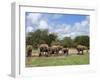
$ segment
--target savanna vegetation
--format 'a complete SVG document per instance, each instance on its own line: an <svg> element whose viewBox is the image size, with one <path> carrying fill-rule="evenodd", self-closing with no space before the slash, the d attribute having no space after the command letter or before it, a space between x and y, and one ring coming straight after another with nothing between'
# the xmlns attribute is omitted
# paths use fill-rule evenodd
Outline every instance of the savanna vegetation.
<svg viewBox="0 0 100 80"><path fill-rule="evenodd" d="M26 45L32 45L33 48L36 49L38 48L40 44L48 44L49 46L54 45L60 45L64 47L68 47L71 48L72 47L76 47L78 45L83 45L89 48L89 36L83 36L85 35L78 36L73 39L70 37L64 37L63 39L59 39L57 35L58 34L53 33L49 33L47 29L45 30L43 30L39 29L34 32L30 32L26 34Z"/></svg>
<svg viewBox="0 0 100 80"><path fill-rule="evenodd" d="M29 49L29 54L27 58L26 56L26 65L27 67L42 66L51 66L66 65L82 64L89 64L89 52L87 51L83 52L85 51L83 50L89 50L89 36L85 36L83 35L77 36L74 38L69 37L65 37L61 39L57 34L53 33L49 33L49 31L47 29L43 30L41 29L39 29L33 32L30 32L26 33L26 48L29 44L30 45L32 46L29 46L28 51ZM63 49L62 47L63 53L68 47L68 51L65 51L65 54L67 52L68 54L69 52L69 56L63 56L66 55L64 54L60 56L51 56L47 55L48 57L43 56L39 57L40 55L39 51L39 47L41 52L47 52L47 54L51 54L51 53L55 54L54 48L52 48L52 46L56 47L54 45L59 45L63 47ZM79 54L81 50L82 54L84 52L84 55L75 55L77 54L77 50ZM61 50L60 48L58 52L57 52L58 48L58 46L57 46L56 53L57 53L60 52L61 54L60 50ZM43 45L41 48L40 47L42 45L40 44L45 44L45 46ZM35 54L33 55L37 57L33 57L32 58L32 54ZM26 55L27 53L27 47L26 49ZM79 45L81 46L78 46ZM44 51L43 50L44 48Z"/></svg>

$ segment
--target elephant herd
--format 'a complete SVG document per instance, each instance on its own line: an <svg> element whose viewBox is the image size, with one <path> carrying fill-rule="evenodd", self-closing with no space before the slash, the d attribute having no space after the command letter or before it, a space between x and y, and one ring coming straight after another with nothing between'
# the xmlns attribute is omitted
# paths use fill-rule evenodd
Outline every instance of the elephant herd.
<svg viewBox="0 0 100 80"><path fill-rule="evenodd" d="M46 57L54 55L54 56L63 55L68 56L69 52L69 49L68 48L64 48L63 46L58 45L54 45L50 47L46 44L41 44L39 47L38 54L39 52L39 57L42 56L46 56ZM88 49L87 48L86 46L79 45L76 47L77 53L77 55L83 55L83 51ZM27 54L27 57L31 57L32 55L32 46L30 45L28 45L26 49L27 53L26 51Z"/></svg>
<svg viewBox="0 0 100 80"><path fill-rule="evenodd" d="M58 55L68 55L68 48L63 48L63 47L59 45L55 45L50 47L46 44L41 44L39 48L39 56L45 55L45 56Z"/></svg>

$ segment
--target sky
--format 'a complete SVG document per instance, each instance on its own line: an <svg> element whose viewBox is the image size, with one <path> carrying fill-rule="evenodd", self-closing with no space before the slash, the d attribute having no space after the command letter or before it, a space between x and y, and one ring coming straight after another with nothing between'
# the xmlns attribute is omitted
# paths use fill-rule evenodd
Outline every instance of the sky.
<svg viewBox="0 0 100 80"><path fill-rule="evenodd" d="M38 29L48 29L49 33L54 33L58 35L58 38L63 39L61 38L68 37L75 38L77 36L84 35L88 35L89 37L89 27L90 29L89 24L89 15L85 15L73 14L63 14L55 13L57 14L53 13L38 13L26 12L25 17L26 21L25 19L26 23L25 21L26 31L26 33L30 32L34 31L33 32L37 30Z"/></svg>

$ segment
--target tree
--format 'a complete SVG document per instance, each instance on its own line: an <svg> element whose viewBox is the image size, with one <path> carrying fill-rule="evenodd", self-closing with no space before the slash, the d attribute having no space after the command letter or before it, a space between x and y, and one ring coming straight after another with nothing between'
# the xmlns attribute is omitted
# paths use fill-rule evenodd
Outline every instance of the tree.
<svg viewBox="0 0 100 80"><path fill-rule="evenodd" d="M73 40L69 37L64 37L64 39L62 41L62 46L67 47L73 47Z"/></svg>
<svg viewBox="0 0 100 80"><path fill-rule="evenodd" d="M58 35L56 35L52 33L48 35L48 39L47 43L50 47L52 43L52 42L56 40L57 36Z"/></svg>
<svg viewBox="0 0 100 80"><path fill-rule="evenodd" d="M32 38L32 44L34 48L38 48L39 45L42 44L46 43L47 45L48 37L48 30L41 30L40 29L36 30L34 33L33 31Z"/></svg>
<svg viewBox="0 0 100 80"><path fill-rule="evenodd" d="M32 45L32 32L28 32L30 33L26 34L26 45Z"/></svg>
<svg viewBox="0 0 100 80"><path fill-rule="evenodd" d="M34 49L35 48L39 48L37 47L41 44L48 44L50 46L52 42L52 41L56 40L57 36L56 35L52 33L53 34L49 34L48 30L47 29L41 30L39 29L33 32L29 32L27 35L26 40L26 45L32 45Z"/></svg>

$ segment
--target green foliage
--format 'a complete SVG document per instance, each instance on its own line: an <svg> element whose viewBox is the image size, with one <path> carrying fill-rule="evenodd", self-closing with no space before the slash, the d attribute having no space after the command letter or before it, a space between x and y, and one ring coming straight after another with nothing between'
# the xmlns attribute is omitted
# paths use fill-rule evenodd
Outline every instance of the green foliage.
<svg viewBox="0 0 100 80"><path fill-rule="evenodd" d="M52 41L51 45L61 45L61 42L57 41Z"/></svg>
<svg viewBox="0 0 100 80"><path fill-rule="evenodd" d="M37 49L38 48L40 44L48 44L49 46L54 45L60 45L64 47L76 47L78 45L83 45L88 47L89 49L89 36L77 36L74 40L70 38L72 37L65 37L61 40L57 38L59 37L57 35L53 33L49 33L47 29L43 30L41 29L39 29L33 32L29 32L27 35L26 33L26 45L32 45L34 49Z"/></svg>
<svg viewBox="0 0 100 80"><path fill-rule="evenodd" d="M48 38L47 44L50 46L51 46L51 43L56 40L57 36L54 34L50 34L49 33Z"/></svg>
<svg viewBox="0 0 100 80"><path fill-rule="evenodd" d="M62 46L67 47L73 47L74 44L72 39L69 37L65 37L62 41Z"/></svg>
<svg viewBox="0 0 100 80"><path fill-rule="evenodd" d="M34 32L27 33L29 34L26 36L26 45L32 45L34 49L35 48L39 48L37 47L41 44L45 44L43 43L50 45L52 42L53 41L58 37L54 34L50 34L49 35L48 30L44 29L46 30L41 30L39 29Z"/></svg>

